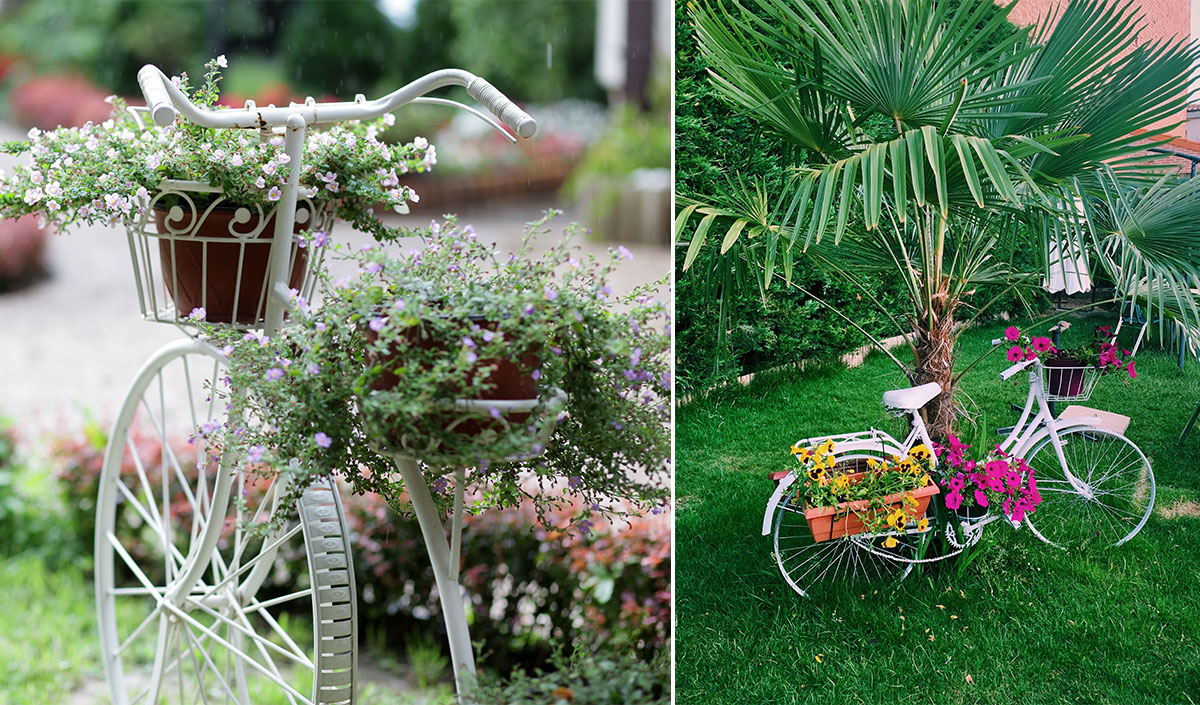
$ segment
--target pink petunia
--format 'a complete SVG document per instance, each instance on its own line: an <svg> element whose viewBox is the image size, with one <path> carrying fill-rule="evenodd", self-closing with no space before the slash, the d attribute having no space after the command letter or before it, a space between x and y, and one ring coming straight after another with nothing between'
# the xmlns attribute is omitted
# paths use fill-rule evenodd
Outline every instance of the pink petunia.
<svg viewBox="0 0 1200 705"><path fill-rule="evenodd" d="M1053 343L1050 338L1042 337L1037 337L1032 339L1032 348L1038 352L1046 352L1054 349Z"/></svg>
<svg viewBox="0 0 1200 705"><path fill-rule="evenodd" d="M957 491L952 491L945 496L945 503L948 509L955 510L961 506L962 500L961 496Z"/></svg>
<svg viewBox="0 0 1200 705"><path fill-rule="evenodd" d="M1011 362L1016 362L1022 359L1024 352L1020 346L1014 346L1007 352L1007 359Z"/></svg>
<svg viewBox="0 0 1200 705"><path fill-rule="evenodd" d="M956 492L962 490L965 484L962 474L948 479L948 486Z"/></svg>
<svg viewBox="0 0 1200 705"><path fill-rule="evenodd" d="M984 507L988 507L988 499L986 495L983 491L979 489L974 489L974 495L977 505Z"/></svg>
<svg viewBox="0 0 1200 705"><path fill-rule="evenodd" d="M1135 379L1137 376L1136 372L1134 368L1135 362L1131 360L1128 364L1126 369L1131 379Z"/></svg>
<svg viewBox="0 0 1200 705"><path fill-rule="evenodd" d="M1024 350L1024 360L1032 360L1037 358L1037 353L1031 348Z"/></svg>
<svg viewBox="0 0 1200 705"><path fill-rule="evenodd" d="M1020 330L1014 326L1009 326L1005 331L1004 335L1006 340L1012 342L1017 341L1020 336Z"/></svg>

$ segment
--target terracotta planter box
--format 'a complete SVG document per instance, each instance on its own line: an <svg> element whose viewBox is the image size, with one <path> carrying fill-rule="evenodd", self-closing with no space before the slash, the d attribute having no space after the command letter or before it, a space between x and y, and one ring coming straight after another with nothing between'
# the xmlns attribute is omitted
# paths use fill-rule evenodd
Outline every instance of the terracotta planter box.
<svg viewBox="0 0 1200 705"><path fill-rule="evenodd" d="M863 533L867 529L856 512L866 511L871 500L858 500L853 502L843 502L834 507L819 507L806 509L804 514L815 542L821 542L836 538ZM917 500L918 506L904 509L911 521L918 520L925 515L932 496L938 494L940 490L934 482L928 486L911 491L913 498ZM904 493L887 496L883 498L889 509L875 511L890 511L901 506L901 501ZM853 481L861 479L864 473L853 473L847 476Z"/></svg>
<svg viewBox="0 0 1200 705"><path fill-rule="evenodd" d="M185 319L195 308L204 306L208 321L252 325L265 315L264 291L275 224L272 216L256 238L244 241L236 238L228 231L235 210L218 208L212 211L192 236L169 236L158 238L162 277L168 293L174 301L178 316ZM307 257L306 249L294 248L295 254L289 276L288 287L299 289L303 283ZM166 226L167 212L155 209L154 216L159 233L169 233ZM258 225L258 217L252 214L250 222L236 225L238 231L249 231ZM192 222L172 223L177 229L191 229ZM297 222L293 232L302 232L303 228Z"/></svg>

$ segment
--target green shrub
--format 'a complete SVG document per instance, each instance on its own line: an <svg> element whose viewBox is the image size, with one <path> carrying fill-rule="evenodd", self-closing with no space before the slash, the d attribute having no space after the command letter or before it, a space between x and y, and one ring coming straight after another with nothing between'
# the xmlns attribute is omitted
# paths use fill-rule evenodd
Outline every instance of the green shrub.
<svg viewBox="0 0 1200 705"><path fill-rule="evenodd" d="M507 680L490 675L484 676L475 692L467 694L466 702L480 705L502 703L509 705L602 705L627 704L648 705L671 702L669 654L665 652L651 662L639 660L626 653L605 649L595 651L585 648L577 648L568 656L558 651L550 659L551 670L538 670L531 674L517 668Z"/></svg>

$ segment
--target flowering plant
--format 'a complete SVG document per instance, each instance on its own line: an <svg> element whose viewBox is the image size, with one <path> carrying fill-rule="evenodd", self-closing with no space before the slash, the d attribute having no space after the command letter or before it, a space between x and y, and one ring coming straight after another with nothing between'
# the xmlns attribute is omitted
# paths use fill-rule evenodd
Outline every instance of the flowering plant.
<svg viewBox="0 0 1200 705"><path fill-rule="evenodd" d="M478 506L510 506L529 495L544 509L575 499L590 511L629 514L612 500L627 500L637 512L659 507L668 497L670 362L669 318L648 286L621 297L605 282L621 258L633 256L621 247L603 264L570 245L577 228L570 226L559 243L537 257L530 254L532 236L546 231L548 217L531 226L520 252L505 256L481 241L471 225L461 226L452 218L419 231L426 246L395 256L374 246L355 253L336 247L337 255L357 265L357 274L335 281L322 274L325 297L318 309L294 293L294 323L274 338L211 326L201 326L230 360L232 382L231 419L254 418L256 423L231 422L223 431L225 447L299 476L293 487L302 488L317 476L343 473L357 491L376 491L398 507L403 488L390 461L370 449L396 450L433 464L425 470L443 499L452 468L469 466L468 483L482 492ZM507 365L531 381L539 405L528 415L491 408L464 408L454 400L496 398L492 373ZM561 486L561 493L536 493L550 486Z"/></svg>
<svg viewBox="0 0 1200 705"><path fill-rule="evenodd" d="M142 126L119 97L108 98L114 109L112 117L102 123L46 131L31 128L28 141L6 142L0 149L10 154L29 153L31 163L18 165L10 175L0 176L0 217L15 217L33 213L63 229L79 223L118 223L145 213L151 195L164 179L192 180L220 187L220 196L235 204L272 206L279 199L291 169L290 158L283 150L283 136L276 134L258 135L245 130L204 128L181 119L166 127ZM300 182L301 193L317 205L337 202L338 216L380 240L393 240L405 232L385 226L374 214L373 205L383 203L407 213L407 203L419 198L409 187L400 185L401 175L428 171L436 162L436 149L420 136L408 144L387 145L377 136L396 120L390 113L371 123L350 122L315 131L306 138ZM222 56L207 63L203 83L190 96L201 109L217 106L220 70L228 64ZM172 80L185 92L191 91L186 73ZM209 204L201 198L196 205L202 208Z"/></svg>
<svg viewBox="0 0 1200 705"><path fill-rule="evenodd" d="M951 434L948 447L935 443L935 452L943 463L942 469L948 491L945 495L946 507L953 511L978 506L993 512L999 507L1008 518L1018 522L1036 509L1042 499L1037 487L1033 469L1027 465L1024 459L1014 457L1002 450L998 445L981 460L964 457L970 447Z"/></svg>
<svg viewBox="0 0 1200 705"><path fill-rule="evenodd" d="M906 509L918 505L910 492L932 484L933 455L923 444L912 448L905 457L895 456L881 461L873 458L865 459L865 471L859 466L845 465L836 473L837 460L832 452L834 444L831 439L810 448L793 445L791 452L801 465L800 482L796 490L798 504L801 499L807 507L836 507L856 503L839 509L839 517L854 513L870 533L888 529L903 532L912 518ZM929 519L922 516L917 522L918 531L926 531ZM884 545L890 548L897 544L891 537ZM896 494L901 496L897 507Z"/></svg>
<svg viewBox="0 0 1200 705"><path fill-rule="evenodd" d="M1117 370L1124 369L1131 378L1136 378L1135 363L1129 350L1123 350L1114 342L1109 342L1112 337L1112 329L1108 326L1097 326L1094 330L1093 341L1069 348L1057 348L1051 339L1046 337L1031 337L1022 333L1015 325L1005 329L1004 340L1011 345L1007 354L1007 359L1012 362L1034 359L1076 361L1082 366L1096 368L1103 374Z"/></svg>

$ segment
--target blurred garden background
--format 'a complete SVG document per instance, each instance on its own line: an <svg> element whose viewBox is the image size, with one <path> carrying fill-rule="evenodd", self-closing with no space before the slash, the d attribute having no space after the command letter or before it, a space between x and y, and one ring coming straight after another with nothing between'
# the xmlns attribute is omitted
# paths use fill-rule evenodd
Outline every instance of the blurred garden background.
<svg viewBox="0 0 1200 705"><path fill-rule="evenodd" d="M428 104L403 108L386 140L426 137L437 147L438 165L407 182L422 198L409 215L388 217L422 224L451 211L503 246L517 246L525 224L552 207L593 230L584 250L600 252L620 242L634 257L613 282L625 292L669 273L670 166L669 113L672 4L667 0L411 0L324 2L295 1L9 0L0 4L0 140L20 140L27 131L107 119L111 93L140 104L135 73L145 63L199 77L206 59L227 56L222 103L278 104L314 95L319 102L381 96L434 69L457 66L485 77L539 121L538 136L513 146L471 116ZM70 233L49 233L30 218L0 223L0 588L14 597L0 614L0 655L17 666L0 673L0 703L108 702L95 632L90 569L94 504L107 430L127 385L148 353L180 333L139 320L125 235L119 228L82 228ZM494 674L554 669L568 660L589 686L571 685L574 702L620 702L621 692L652 692L669 699L670 516L666 514L595 527L588 537L536 523L531 511L520 509L467 519L463 549L466 565L482 566L462 578L475 600L471 626L483 667ZM415 522L397 517L377 497L347 497L360 595L364 659L370 678L364 702L439 702L450 698L450 672L429 568ZM568 682L562 673L524 690L529 702L555 702ZM335 240L367 242L342 223Z"/></svg>

